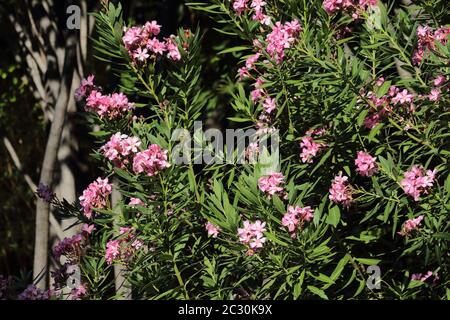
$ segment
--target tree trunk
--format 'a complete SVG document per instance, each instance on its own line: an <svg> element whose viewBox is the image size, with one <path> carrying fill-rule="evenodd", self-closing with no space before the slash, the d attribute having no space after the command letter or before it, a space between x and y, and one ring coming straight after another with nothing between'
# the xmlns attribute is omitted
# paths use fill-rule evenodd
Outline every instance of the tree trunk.
<svg viewBox="0 0 450 320"><path fill-rule="evenodd" d="M40 182L51 187L53 183L53 175L62 133L69 99L75 63L75 45L72 37L68 37L66 41L66 49L62 77L62 81L55 107L54 114L46 147L44 157L40 178ZM38 287L45 288L47 283L48 271L48 249L49 227L49 203L45 202L41 199L38 199L36 207L35 247L34 252L34 257L33 276Z"/></svg>

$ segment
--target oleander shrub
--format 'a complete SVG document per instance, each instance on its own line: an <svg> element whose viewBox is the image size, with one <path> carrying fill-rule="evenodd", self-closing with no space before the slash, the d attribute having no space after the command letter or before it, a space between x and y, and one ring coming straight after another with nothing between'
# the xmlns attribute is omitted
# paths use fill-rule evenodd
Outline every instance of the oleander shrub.
<svg viewBox="0 0 450 320"><path fill-rule="evenodd" d="M448 281L450 188L449 29L448 1L413 1L409 4L398 1L362 0L280 0L214 0L187 4L191 9L208 16L214 31L238 44L216 52L218 59L237 62L227 68L235 77L226 125L216 130L224 132L228 128L254 130L257 137L278 133L279 162L255 141L246 145L245 156L265 161L204 161L198 151L213 150L217 160L230 150L236 157L240 150L228 140L222 150L203 136L195 121L206 123L214 94L202 76L208 61L202 58L203 29L181 29L174 35L164 38L159 32L165 28L149 17L146 25L125 25L120 5L111 4L95 14L98 37L93 40L98 58L109 62L120 83L114 92L105 92L91 75L84 80L75 97L93 130L93 156L104 174L88 185L76 204L57 199L42 185L38 193L52 203L61 216L78 217L82 232L60 243L52 252L62 267L54 274L56 290L74 275L67 268L79 266L81 281L72 291L72 297L87 299L117 297L113 266L118 266L134 299L444 299L449 297ZM175 161L186 146L195 146L184 153L184 161Z"/></svg>

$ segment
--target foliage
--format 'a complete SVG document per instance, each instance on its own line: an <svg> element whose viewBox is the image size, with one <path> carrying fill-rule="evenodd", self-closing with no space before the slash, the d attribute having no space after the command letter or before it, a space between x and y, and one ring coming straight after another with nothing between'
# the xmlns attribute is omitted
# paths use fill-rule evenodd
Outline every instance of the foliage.
<svg viewBox="0 0 450 320"><path fill-rule="evenodd" d="M240 45L222 49L217 57L232 55L248 67L243 80L236 80L232 94L232 126L242 128L261 126L261 113L271 119L267 125L279 129L281 162L278 171L284 175L286 198L280 192L269 196L261 191L261 179L266 174L258 164L174 164L154 175L136 174L129 163L119 168L106 158L100 149L116 132L140 138L142 151L154 143L169 151L169 160L174 157L173 150L184 137L174 135L180 128L194 134L194 120L204 120L214 94L202 78L205 63L200 56L202 30L179 30L173 39L181 52L181 60L174 61L163 56L152 57L139 64L129 53L122 39L124 35L121 6L111 4L96 16L99 37L94 43L100 59L112 62L121 84L118 88L136 103L136 108L117 120L87 113L88 122L101 128L91 134L99 141L93 155L101 165L104 176L113 181L125 200L96 209L93 219L86 218L78 204L54 202L61 214L78 217L81 222L96 225L80 263L89 298L104 298L113 295L111 268L105 259L105 250L112 239L125 239L125 233L118 235L118 227L133 227L133 236L144 245L129 259L115 262L126 266L125 275L135 298L152 299L402 299L421 298L442 299L448 296L448 213L450 208L449 95L448 87L450 44L435 40L418 65L413 60L418 44L418 28L423 24L437 30L446 18L445 1L432 8L425 2L409 6L400 6L394 1L380 1L359 11L357 19L343 11L328 13L322 1L267 1L263 11L273 19L269 27L252 19L253 12L249 4L241 14L236 13L230 1L214 0L207 3L188 3L191 9L208 14L216 24L214 30L235 40ZM238 237L245 220L266 222L264 247L251 251ZM405 192L405 174L414 166L423 166L432 178L431 185L422 189L418 201ZM311 207L315 216L294 233L288 231L282 220L290 206ZM284 23L281 33L290 37L282 47L283 57L273 55L266 48L277 21ZM340 172L347 177L345 192L351 192L351 203L343 204L330 197L333 180ZM376 173L363 175L355 161L359 150L376 157ZM302 161L299 154L305 150L304 137L311 137L321 146L309 161ZM366 285L371 264L381 268L381 289L369 289ZM419 229L405 232L406 220L424 216ZM446 79L439 87L439 99L429 98L438 75ZM254 83L258 79L263 98L252 102ZM205 228L207 221L219 228L217 237L209 236ZM287 31L286 22L296 21L302 27L296 32ZM429 271L434 275L422 282L411 275ZM269 111L265 105L268 97L276 101L275 111ZM144 205L130 205L130 198L138 198ZM257 52L256 61L247 60Z"/></svg>

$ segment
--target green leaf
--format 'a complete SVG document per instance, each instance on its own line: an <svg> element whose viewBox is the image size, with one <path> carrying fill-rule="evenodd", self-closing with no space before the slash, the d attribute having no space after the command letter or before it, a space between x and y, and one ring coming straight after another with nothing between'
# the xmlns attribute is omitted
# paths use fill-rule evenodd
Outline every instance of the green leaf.
<svg viewBox="0 0 450 320"><path fill-rule="evenodd" d="M229 53L241 51L250 49L250 47L244 46L237 46L235 47L229 48L218 52L218 55Z"/></svg>
<svg viewBox="0 0 450 320"><path fill-rule="evenodd" d="M323 299L328 300L328 298L324 291L314 286L309 285L308 287L307 285L307 289L314 294L322 298Z"/></svg>
<svg viewBox="0 0 450 320"><path fill-rule="evenodd" d="M361 258L355 258L355 260L362 264L367 265L376 265L378 264L383 260L379 259L362 258Z"/></svg>
<svg viewBox="0 0 450 320"><path fill-rule="evenodd" d="M335 227L337 226L340 220L341 215L340 212L340 208L336 205L335 205L329 209L328 215L326 221L329 224Z"/></svg>

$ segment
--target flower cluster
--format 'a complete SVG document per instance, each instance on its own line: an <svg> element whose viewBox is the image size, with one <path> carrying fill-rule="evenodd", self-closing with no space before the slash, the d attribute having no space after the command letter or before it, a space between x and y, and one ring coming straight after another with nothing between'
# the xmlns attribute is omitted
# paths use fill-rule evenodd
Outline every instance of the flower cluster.
<svg viewBox="0 0 450 320"><path fill-rule="evenodd" d="M329 199L334 202L339 204L343 204L345 207L349 207L353 199L352 194L352 189L348 182L348 177L344 175L344 177L341 171L337 177L336 175L332 183L331 187L329 190Z"/></svg>
<svg viewBox="0 0 450 320"><path fill-rule="evenodd" d="M291 235L292 238L295 238L298 226L302 227L305 222L309 222L313 217L313 210L308 206L303 208L296 206L289 206L287 211L284 215L281 221L282 225L286 227Z"/></svg>
<svg viewBox="0 0 450 320"><path fill-rule="evenodd" d="M267 35L266 40L267 45L266 50L267 52L275 62L279 64L283 61L285 54L285 49L290 48L295 41L298 35L301 30L301 26L297 20L293 20L293 21L282 24L280 21L276 22L272 27L272 31Z"/></svg>
<svg viewBox="0 0 450 320"><path fill-rule="evenodd" d="M53 291L51 290L45 290L47 291L42 290L35 286L36 285L30 284L20 295L19 293L18 299L21 300L47 300L51 299L54 295Z"/></svg>
<svg viewBox="0 0 450 320"><path fill-rule="evenodd" d="M424 282L434 275L433 283L440 279L437 273L433 273L432 271L429 271L424 274L420 273L412 274L411 276L411 280L419 281Z"/></svg>
<svg viewBox="0 0 450 320"><path fill-rule="evenodd" d="M76 90L74 95L76 101L80 101L88 96L92 90L96 89L96 87L94 84L94 75L89 75L88 77L81 80L81 84Z"/></svg>
<svg viewBox="0 0 450 320"><path fill-rule="evenodd" d="M124 35L122 38L124 45L127 50L129 55L135 63L145 63L151 56L155 57L158 55L162 55L167 51L167 57L175 61L182 59L177 45L174 40L175 36L171 35L169 38L165 38L164 41L159 41L156 37L160 32L161 25L160 27L155 20L150 22L146 22L143 26L135 26L127 28L124 28Z"/></svg>
<svg viewBox="0 0 450 320"><path fill-rule="evenodd" d="M133 207L138 206L144 206L145 204L141 199L132 197L131 199L130 197L130 200L128 204L129 205Z"/></svg>
<svg viewBox="0 0 450 320"><path fill-rule="evenodd" d="M143 242L141 240L137 239L135 230L131 227L121 227L120 232L121 238L115 240L111 240L107 242L106 246L105 257L106 261L109 265L113 263L113 261L120 261L124 263L128 263L131 259L137 250L138 250L143 246Z"/></svg>
<svg viewBox="0 0 450 320"><path fill-rule="evenodd" d="M362 151L358 151L357 156L355 160L356 170L360 175L369 177L376 173L378 169L376 162L376 158L371 156L369 153Z"/></svg>
<svg viewBox="0 0 450 320"><path fill-rule="evenodd" d="M353 19L357 20L360 16L360 13L367 10L369 6L373 6L377 4L377 0L323 0L323 6L327 13L331 15L337 12L342 11L347 13L351 15Z"/></svg>
<svg viewBox="0 0 450 320"><path fill-rule="evenodd" d="M247 252L248 256L254 254L254 252L263 247L264 242L265 243L266 239L263 234L266 231L265 227L267 223L257 220L253 223L247 220L243 224L243 228L238 228L238 232L239 240L241 243L249 246L249 250Z"/></svg>
<svg viewBox="0 0 450 320"><path fill-rule="evenodd" d="M424 218L422 215L421 215L416 218L412 219L408 219L403 225L401 231L398 232L399 235L406 236L410 234L415 230L417 230L421 223Z"/></svg>
<svg viewBox="0 0 450 320"><path fill-rule="evenodd" d="M324 144L315 142L311 136L310 135L306 135L301 139L300 148L301 146L301 151L300 156L303 163L312 163L314 158L325 146Z"/></svg>
<svg viewBox="0 0 450 320"><path fill-rule="evenodd" d="M102 179L99 177L96 181L92 182L79 198L80 203L83 209L84 214L87 218L91 218L93 213L93 208L99 209L103 209L106 205L106 200L109 195L112 191L112 184L109 183L108 178Z"/></svg>
<svg viewBox="0 0 450 320"><path fill-rule="evenodd" d="M81 257L84 238L82 234L80 232L69 238L65 238L61 241L54 247L53 252L54 257L58 260L62 255L66 256L71 262L75 262L79 261L80 257Z"/></svg>
<svg viewBox="0 0 450 320"><path fill-rule="evenodd" d="M284 177L282 173L278 172L275 172L270 175L261 177L258 180L258 186L261 191L265 193L269 196L269 198L275 194L279 195L282 199L287 197L287 195L282 184L284 184Z"/></svg>
<svg viewBox="0 0 450 320"><path fill-rule="evenodd" d="M406 89L401 89L395 86L391 86L389 89L387 94L379 98L377 96L374 92L370 91L364 96L370 103L369 115L364 119L364 124L366 128L371 129L375 127L380 121L393 111L395 107L402 106L406 106L407 111L412 112L415 110L414 103L415 96ZM384 81L382 78L377 80L377 86L381 86Z"/></svg>
<svg viewBox="0 0 450 320"><path fill-rule="evenodd" d="M101 118L106 117L109 119L119 118L125 113L134 108L134 104L129 102L127 97L122 93L115 93L108 95L103 95L100 90L92 90L86 100L85 111L97 113Z"/></svg>
<svg viewBox="0 0 450 320"><path fill-rule="evenodd" d="M110 160L113 161L114 165L121 168L126 166L129 162L129 156L137 152L139 147L141 143L138 137L130 137L119 132L111 136L110 140L103 146L100 149L103 155Z"/></svg>
<svg viewBox="0 0 450 320"><path fill-rule="evenodd" d="M49 186L42 184L44 183L39 183L38 188L37 186L36 192L37 196L46 202L50 203L53 199L54 199L55 195Z"/></svg>
<svg viewBox="0 0 450 320"><path fill-rule="evenodd" d="M157 144L151 144L149 148L143 151L139 152L134 156L133 163L133 168L134 172L138 174L143 172L150 176L154 176L160 171L171 166L168 161L168 151L163 149Z"/></svg>
<svg viewBox="0 0 450 320"><path fill-rule="evenodd" d="M205 226L206 229L208 233L208 235L214 238L216 238L221 230L221 228L208 221Z"/></svg>
<svg viewBox="0 0 450 320"><path fill-rule="evenodd" d="M419 201L421 194L427 194L429 190L433 185L435 177L437 170L429 170L425 171L422 167L418 166L414 166L409 170L404 173L404 178L400 183L405 193L413 197L414 201Z"/></svg>
<svg viewBox="0 0 450 320"><path fill-rule="evenodd" d="M54 247L53 252L53 256L58 262L61 256L65 256L67 261L54 271L50 272L53 279L53 285L56 291L66 286L67 280L75 271L70 268L78 268L82 254L84 253L89 235L95 230L95 226L93 225L84 224L80 233L76 234L69 238L65 238Z"/></svg>
<svg viewBox="0 0 450 320"><path fill-rule="evenodd" d="M252 0L249 7L249 0L234 0L233 5L234 10L239 17L242 13L246 12L253 11L252 19L259 22L264 25L269 25L272 19L266 14L264 9L266 2L262 0Z"/></svg>
<svg viewBox="0 0 450 320"><path fill-rule="evenodd" d="M81 300L81 298L86 296L87 294L87 288L85 284L81 284L77 287L72 289L70 293L71 299L74 300Z"/></svg>
<svg viewBox="0 0 450 320"><path fill-rule="evenodd" d="M441 92L441 90L447 90L447 92L450 88L450 85L444 85L448 81L447 80L446 76L440 75L438 77L433 80L433 87L427 97L430 101L436 102L440 100Z"/></svg>
<svg viewBox="0 0 450 320"><path fill-rule="evenodd" d="M442 45L446 45L448 38L450 34L450 27L442 27L437 29L433 31L431 27L425 26L419 26L417 29L417 34L418 40L417 47L413 55L413 64L420 64L423 59L425 54L427 50L436 50L436 46L435 42L437 41L441 43Z"/></svg>

